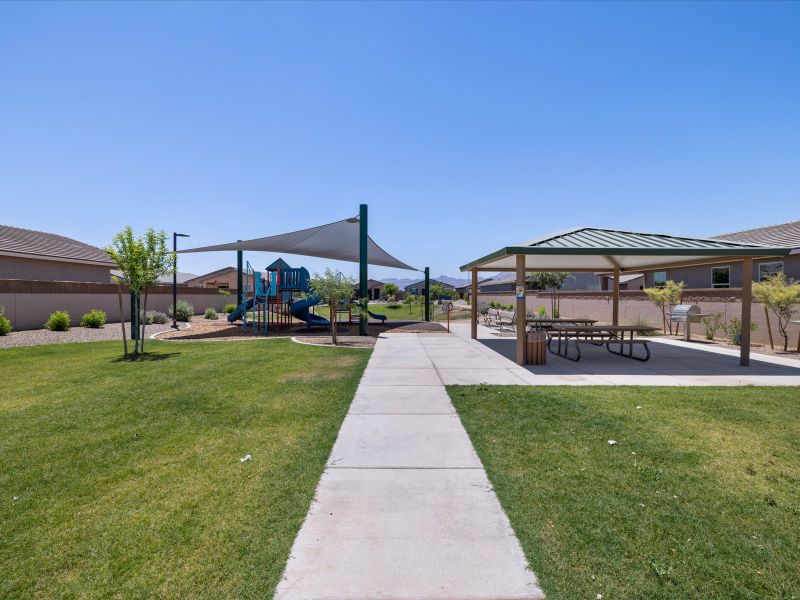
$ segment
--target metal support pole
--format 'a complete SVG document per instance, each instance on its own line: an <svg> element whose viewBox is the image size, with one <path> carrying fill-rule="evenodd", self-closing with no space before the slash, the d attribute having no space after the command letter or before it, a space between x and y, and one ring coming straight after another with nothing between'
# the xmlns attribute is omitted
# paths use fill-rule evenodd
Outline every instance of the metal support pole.
<svg viewBox="0 0 800 600"><path fill-rule="evenodd" d="M360 283L359 296L362 301L368 298L368 208L366 204L361 204L359 212L359 273ZM368 332L367 330L368 320L367 315L361 314L359 321L359 335L366 336Z"/></svg>
<svg viewBox="0 0 800 600"><path fill-rule="evenodd" d="M187 234L184 234L173 232L173 252L174 256L173 273L173 301L172 305L173 309L173 322L172 326L174 329L178 329L177 322L177 237L191 237Z"/></svg>
<svg viewBox="0 0 800 600"><path fill-rule="evenodd" d="M241 305L244 301L243 280L243 253L241 250L237 250L237 307Z"/></svg>
<svg viewBox="0 0 800 600"><path fill-rule="evenodd" d="M425 283L424 292L424 321L430 321L430 268L425 266L424 273L425 277L424 278Z"/></svg>
<svg viewBox="0 0 800 600"><path fill-rule="evenodd" d="M478 273L477 269L473 269L471 275L472 278L471 283L470 305L471 315L471 339L477 339L478 311L477 313L478 287L477 285L478 281Z"/></svg>

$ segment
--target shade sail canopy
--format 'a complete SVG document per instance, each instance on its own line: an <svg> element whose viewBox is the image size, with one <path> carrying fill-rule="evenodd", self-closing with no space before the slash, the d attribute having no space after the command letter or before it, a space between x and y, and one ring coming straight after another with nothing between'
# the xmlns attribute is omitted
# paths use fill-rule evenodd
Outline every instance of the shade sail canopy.
<svg viewBox="0 0 800 600"><path fill-rule="evenodd" d="M181 250L180 253L220 251L236 251L240 250L285 253L352 262L359 262L359 221L357 217L302 230L266 237L217 245ZM369 264L409 270L419 270L397 259L385 251L370 238L368 238L367 258Z"/></svg>
<svg viewBox="0 0 800 600"><path fill-rule="evenodd" d="M516 265L516 256L525 255L525 269L545 271L607 271L619 268L622 272L656 269L661 267L722 262L732 262L747 257L786 256L792 248L774 247L728 240L691 238L649 233L644 233L585 227L581 227L546 235L520 244L504 247L490 254L461 266L462 272L473 269L488 270L514 270Z"/></svg>

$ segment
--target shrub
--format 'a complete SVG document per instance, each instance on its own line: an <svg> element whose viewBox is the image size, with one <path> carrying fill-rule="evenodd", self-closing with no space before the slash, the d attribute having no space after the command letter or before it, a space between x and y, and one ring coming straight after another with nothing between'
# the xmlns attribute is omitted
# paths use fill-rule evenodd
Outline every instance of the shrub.
<svg viewBox="0 0 800 600"><path fill-rule="evenodd" d="M48 320L45 324L46 328L51 331L68 331L71 325L70 316L68 312L59 310L51 314Z"/></svg>
<svg viewBox="0 0 800 600"><path fill-rule="evenodd" d="M741 341L742 325L742 321L735 317L730 319L729 323L722 326L725 331L730 343L734 345L740 345ZM757 324L755 321L751 321L750 326L751 331L755 331L757 328Z"/></svg>
<svg viewBox="0 0 800 600"><path fill-rule="evenodd" d="M102 328L106 322L106 313L98 308L83 315L80 324L81 327L94 328Z"/></svg>
<svg viewBox="0 0 800 600"><path fill-rule="evenodd" d="M236 304L232 303L231 303L224 305L223 311L225 314L229 314L233 313L236 309Z"/></svg>
<svg viewBox="0 0 800 600"><path fill-rule="evenodd" d="M705 329L705 338L713 341L719 329L724 327L723 322L723 313L717 312L701 319Z"/></svg>
<svg viewBox="0 0 800 600"><path fill-rule="evenodd" d="M194 314L194 307L187 301L182 299L177 301L177 309L175 312L175 317L177 321L188 322ZM173 306L171 305L168 310L169 317L173 317Z"/></svg>
<svg viewBox="0 0 800 600"><path fill-rule="evenodd" d="M12 325L10 320L6 316L4 311L4 307L0 304L0 336L4 336L10 333L12 329Z"/></svg>
<svg viewBox="0 0 800 600"><path fill-rule="evenodd" d="M204 317L209 320L215 320L218 318L218 314L216 310L212 307L209 307L205 309L204 313Z"/></svg>
<svg viewBox="0 0 800 600"><path fill-rule="evenodd" d="M145 321L147 325L154 324L164 324L168 322L168 317L165 313L158 311L152 310L148 310L145 315Z"/></svg>

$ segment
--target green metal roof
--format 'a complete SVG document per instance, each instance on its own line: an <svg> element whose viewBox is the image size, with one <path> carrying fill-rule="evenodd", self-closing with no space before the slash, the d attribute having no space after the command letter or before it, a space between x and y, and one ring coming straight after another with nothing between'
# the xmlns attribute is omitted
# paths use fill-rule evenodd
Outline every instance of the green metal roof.
<svg viewBox="0 0 800 600"><path fill-rule="evenodd" d="M567 270L571 268L604 269L618 265L624 270L658 268L659 264L666 264L681 260L722 259L726 257L761 256L785 256L792 248L778 248L729 240L692 238L660 234L584 227L558 232L530 240L521 244L505 247L462 266L462 272L474 268L511 268L514 255L526 255L526 267L533 268Z"/></svg>

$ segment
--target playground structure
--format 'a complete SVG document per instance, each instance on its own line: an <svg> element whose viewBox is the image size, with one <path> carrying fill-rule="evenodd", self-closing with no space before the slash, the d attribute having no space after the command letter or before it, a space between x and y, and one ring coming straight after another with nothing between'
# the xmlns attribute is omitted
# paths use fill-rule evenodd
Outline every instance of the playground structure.
<svg viewBox="0 0 800 600"><path fill-rule="evenodd" d="M315 326L330 327L330 321L311 312L311 308L320 302L319 298L310 291L309 284L310 278L308 270L304 267L292 268L283 259L278 259L267 268L265 273L254 270L248 260L246 267L246 275L242 301L234 312L227 316L230 323L241 319L243 328L250 328L253 333L267 334L271 328L291 327L294 323L293 318L305 322L308 329Z"/></svg>

